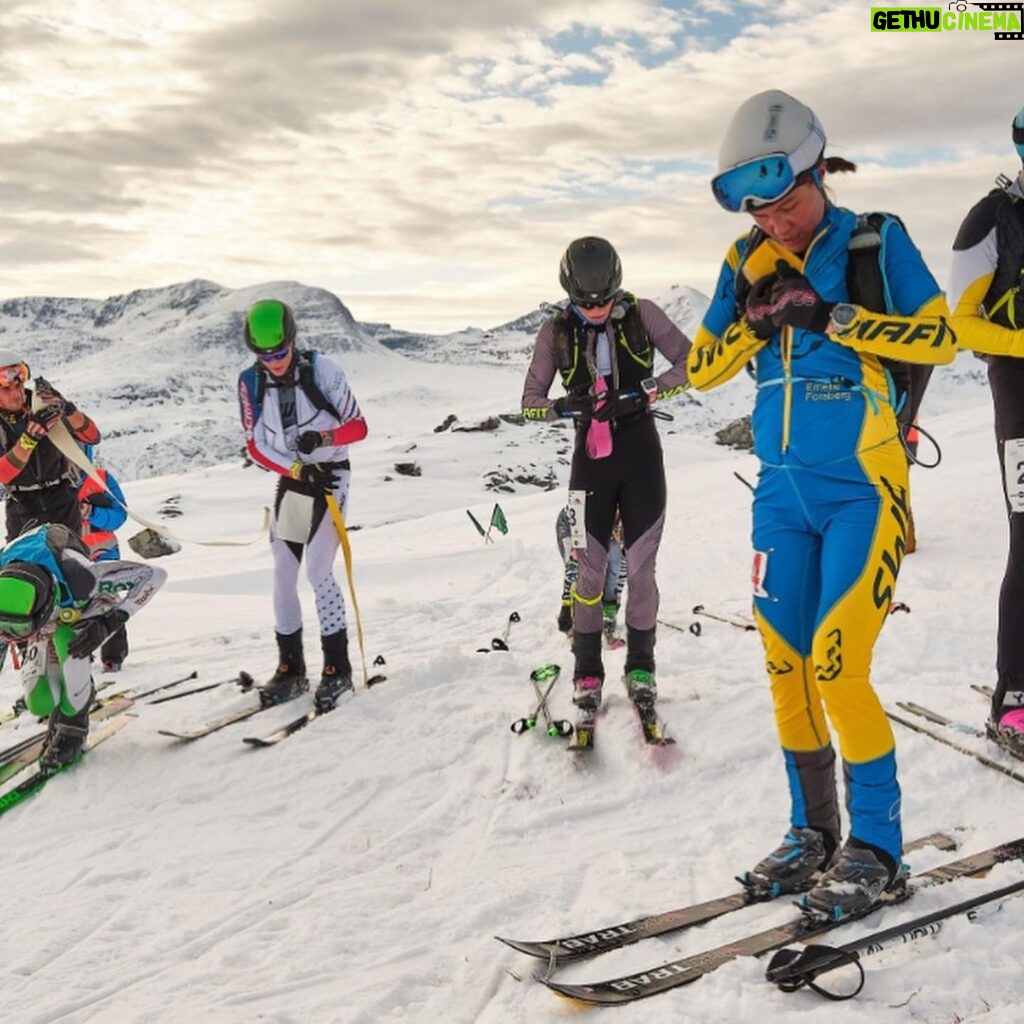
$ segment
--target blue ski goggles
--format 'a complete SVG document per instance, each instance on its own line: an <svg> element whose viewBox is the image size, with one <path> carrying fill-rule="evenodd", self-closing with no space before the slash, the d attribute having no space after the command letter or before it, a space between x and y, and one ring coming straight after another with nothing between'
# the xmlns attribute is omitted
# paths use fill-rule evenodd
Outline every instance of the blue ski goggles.
<svg viewBox="0 0 1024 1024"><path fill-rule="evenodd" d="M713 192L718 203L729 212L741 212L778 201L792 190L807 172L795 172L789 156L778 153L758 157L738 165L719 174L711 182Z"/></svg>

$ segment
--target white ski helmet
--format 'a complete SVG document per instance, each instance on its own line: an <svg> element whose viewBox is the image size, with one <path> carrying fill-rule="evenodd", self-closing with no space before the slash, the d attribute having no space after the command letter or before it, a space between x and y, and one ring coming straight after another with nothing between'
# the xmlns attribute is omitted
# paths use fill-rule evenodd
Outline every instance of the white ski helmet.
<svg viewBox="0 0 1024 1024"><path fill-rule="evenodd" d="M814 167L822 157L826 141L824 128L812 110L782 90L767 90L751 97L742 103L731 119L720 147L718 164L719 172L711 183L717 202L732 212L740 212L777 201L794 187L799 176Z"/></svg>

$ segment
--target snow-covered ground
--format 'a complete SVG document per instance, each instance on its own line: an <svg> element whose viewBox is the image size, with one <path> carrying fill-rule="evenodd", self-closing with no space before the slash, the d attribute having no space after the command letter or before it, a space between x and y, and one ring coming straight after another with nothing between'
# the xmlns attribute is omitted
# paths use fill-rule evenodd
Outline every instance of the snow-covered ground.
<svg viewBox="0 0 1024 1024"><path fill-rule="evenodd" d="M617 678L623 654L610 653L607 710L593 759L582 764L544 734L512 735L508 725L532 707L528 672L547 660L564 666L552 709L569 718L570 654L555 625L561 581L553 524L565 492L518 485L512 494L485 490L489 470L554 466L560 486L566 482L568 433L559 427L502 425L495 433L432 432L449 412L464 422L518 405L522 368L426 363L368 350L343 358L370 425L370 438L353 449L352 541L367 660L383 653L388 679L272 750L250 750L241 737L270 731L306 704L276 709L187 746L157 732L194 725L254 699L226 686L182 701L138 708L138 720L0 823L5 884L0 949L0 1018L6 1024L154 1024L158 1022L333 1024L560 1022L579 1019L578 1010L531 979L542 966L494 941L493 935L544 939L719 895L783 836L788 806L758 638L708 621L700 638L663 628L658 640L660 706L679 745L667 762L642 746ZM939 371L925 419L945 449L941 468L912 474L920 550L905 562L898 595L913 611L891 617L878 645L874 677L885 704L911 699L980 725L987 708L967 684L993 682L995 606L1006 536L987 394L968 356L952 371ZM959 921L909 950L866 961L868 982L858 1001L837 1006L808 993L785 995L763 982L763 961L737 961L698 983L604 1015L622 1024L928 1021L1019 1022L1024 899L975 924ZM265 678L274 664L268 547L262 542L243 548L186 547L162 562L172 575L164 591L130 626L132 653L118 682L141 688L198 669L200 683L228 679L244 668ZM659 562L662 619L685 628L693 605L742 614L749 606L749 493L732 474L756 475L754 459L711 444L704 408L680 403L664 438L669 480L669 518ZM907 837L953 829L966 853L1021 835L1022 786L922 736L897 731ZM234 462L128 484L129 501L141 515L153 516L173 498L184 514L168 524L185 538L251 537L274 485L267 475ZM587 980L652 967L790 916L786 903L750 909L694 931L649 941L564 970L565 980ZM1023 876L1024 865L1009 863L987 877L940 888L842 934L844 939ZM496 498L508 517L509 535L484 545L464 512L486 521ZM507 653L478 654L516 610ZM303 583L311 669L319 667L311 594ZM9 666L0 677L0 706L12 702L20 688ZM931 848L911 857L916 871L947 858ZM400 461L417 461L420 477L395 474ZM728 400L742 407L745 385L736 383Z"/></svg>

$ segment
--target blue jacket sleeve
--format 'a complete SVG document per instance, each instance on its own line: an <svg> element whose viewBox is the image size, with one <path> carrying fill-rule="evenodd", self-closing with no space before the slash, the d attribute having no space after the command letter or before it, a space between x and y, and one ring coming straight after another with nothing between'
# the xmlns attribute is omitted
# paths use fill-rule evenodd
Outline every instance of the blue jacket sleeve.
<svg viewBox="0 0 1024 1024"><path fill-rule="evenodd" d="M113 504L109 507L94 506L90 516L90 522L93 528L100 531L116 531L127 521L127 513L124 507L126 501L122 489L113 475L107 470L106 479L107 485L111 493L121 504Z"/></svg>

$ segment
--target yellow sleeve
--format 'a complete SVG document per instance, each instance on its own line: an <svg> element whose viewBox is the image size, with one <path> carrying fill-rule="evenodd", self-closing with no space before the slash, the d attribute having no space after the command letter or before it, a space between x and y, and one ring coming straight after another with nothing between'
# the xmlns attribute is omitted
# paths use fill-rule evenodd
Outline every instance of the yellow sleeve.
<svg viewBox="0 0 1024 1024"><path fill-rule="evenodd" d="M767 340L758 338L740 321L733 321L726 328L721 337L714 336L704 325L700 326L689 354L687 367L689 380L693 387L701 391L711 390L733 378L764 346Z"/></svg>
<svg viewBox="0 0 1024 1024"><path fill-rule="evenodd" d="M830 325L828 337L857 351L907 362L939 365L952 362L957 352L957 337L949 323L949 310L944 296L940 294L928 301L913 317L871 312L857 305L858 315L851 324L840 333Z"/></svg>
<svg viewBox="0 0 1024 1024"><path fill-rule="evenodd" d="M991 284L994 272L975 279L965 289L953 312L952 321L961 348L968 349L980 354L1016 357L1024 357L1024 329L1014 330L989 321L980 315L983 300Z"/></svg>

